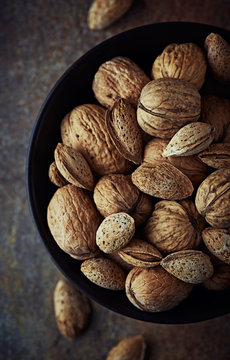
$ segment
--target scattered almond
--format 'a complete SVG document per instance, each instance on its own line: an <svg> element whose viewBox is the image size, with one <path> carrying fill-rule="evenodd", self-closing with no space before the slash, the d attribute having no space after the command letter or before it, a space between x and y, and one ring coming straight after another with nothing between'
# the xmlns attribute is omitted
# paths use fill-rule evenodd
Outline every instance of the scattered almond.
<svg viewBox="0 0 230 360"><path fill-rule="evenodd" d="M140 335L136 336L134 336L125 338L121 340L118 344L111 349L106 359L107 360L144 360L146 345L144 338Z"/></svg>

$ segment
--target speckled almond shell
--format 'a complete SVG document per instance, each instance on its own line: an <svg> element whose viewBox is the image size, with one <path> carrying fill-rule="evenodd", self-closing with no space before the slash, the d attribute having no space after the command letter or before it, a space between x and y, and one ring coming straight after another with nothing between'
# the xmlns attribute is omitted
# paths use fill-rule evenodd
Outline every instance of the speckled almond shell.
<svg viewBox="0 0 230 360"><path fill-rule="evenodd" d="M146 344L143 336L139 335L138 336L134 336L125 338L123 339L115 346L110 350L106 360L144 360L146 347Z"/></svg>
<svg viewBox="0 0 230 360"><path fill-rule="evenodd" d="M69 340L73 340L85 329L88 324L89 319L91 312L91 308L90 303L87 297L80 291L70 283L67 281L62 279L57 282L54 292L54 309L56 321L59 329L62 334Z"/></svg>
<svg viewBox="0 0 230 360"><path fill-rule="evenodd" d="M155 197L170 200L180 200L188 197L192 195L194 189L192 184L188 177L175 167L169 163L164 162L154 166L144 163L137 168L132 174L131 177L134 184L143 192Z"/></svg>
<svg viewBox="0 0 230 360"><path fill-rule="evenodd" d="M230 45L218 34L214 33L210 33L206 38L204 44L205 48L207 51L207 55L208 63L212 71L215 78L220 82L226 83L230 83Z"/></svg>
<svg viewBox="0 0 230 360"><path fill-rule="evenodd" d="M96 233L97 229L100 224L102 219L93 202L85 190L79 188L71 184L65 186L58 189L54 194L49 203L47 211L47 219L49 228L54 239L62 250L77 259L82 260L96 256L100 252L96 244Z"/></svg>
<svg viewBox="0 0 230 360"><path fill-rule="evenodd" d="M117 98L123 98L127 100L131 103L136 107L138 102L139 97L142 89L150 80L143 70L135 63L131 59L124 57L119 56L107 61L100 66L95 74L92 87L96 98L100 104L106 107L111 109L115 102Z"/></svg>
<svg viewBox="0 0 230 360"><path fill-rule="evenodd" d="M62 175L68 182L81 188L87 189L92 191L94 187L94 178L91 170L85 158L79 151L61 143L59 143L56 147L54 152L55 162L59 171Z"/></svg>
<svg viewBox="0 0 230 360"><path fill-rule="evenodd" d="M178 305L189 295L193 287L193 285L182 281L170 274L159 265L159 266L152 268L146 268L134 267L127 276L125 286L127 296L132 304L141 310L151 312L158 312L170 310Z"/></svg>
<svg viewBox="0 0 230 360"><path fill-rule="evenodd" d="M210 252L222 261L228 264L230 264L230 234L229 230L225 229L211 228L211 227L203 230L202 233L203 240Z"/></svg>
<svg viewBox="0 0 230 360"><path fill-rule="evenodd" d="M116 263L109 259L105 258L93 258L84 261L81 265L81 271L89 280L97 285L107 289L114 290L123 290L125 286L125 280L126 276L123 270Z"/></svg>
<svg viewBox="0 0 230 360"><path fill-rule="evenodd" d="M111 173L128 173L131 168L131 163L120 154L112 142L106 128L105 119L106 109L101 106L94 104L84 104L79 106L78 106L65 116L61 123L61 135L63 143L81 152L89 164L91 169L95 171L98 175L103 175Z"/></svg>
<svg viewBox="0 0 230 360"><path fill-rule="evenodd" d="M142 135L141 130L137 122L136 115L136 110L127 100L123 99L117 99L111 111L108 110L106 114L106 123L107 129L114 144L119 152L127 159L135 163L136 164L140 164L142 161L143 152L142 145Z"/></svg>
<svg viewBox="0 0 230 360"><path fill-rule="evenodd" d="M96 243L100 249L105 253L112 253L120 249L126 245L132 238L134 234L135 230L135 221L131 216L126 213L121 212L110 215L103 220L98 229L96 233Z"/></svg>
<svg viewBox="0 0 230 360"><path fill-rule="evenodd" d="M208 147L212 142L214 138L214 133L215 129L209 124L200 122L193 122L186 125L179 130L172 138L162 153L163 157L176 156L187 156L196 154L202 151Z"/></svg>
<svg viewBox="0 0 230 360"><path fill-rule="evenodd" d="M208 255L207 255L201 251L197 250L182 250L168 255L162 259L161 264L162 267L171 274L181 280L187 283L197 284L202 282L208 279L213 275L214 269L212 264Z"/></svg>
<svg viewBox="0 0 230 360"><path fill-rule="evenodd" d="M173 43L165 47L163 51L155 60L152 67L152 79L165 78L175 78L182 79L191 83L199 90L202 86L204 82L207 68L207 63L204 51L195 43L183 43L179 44Z"/></svg>

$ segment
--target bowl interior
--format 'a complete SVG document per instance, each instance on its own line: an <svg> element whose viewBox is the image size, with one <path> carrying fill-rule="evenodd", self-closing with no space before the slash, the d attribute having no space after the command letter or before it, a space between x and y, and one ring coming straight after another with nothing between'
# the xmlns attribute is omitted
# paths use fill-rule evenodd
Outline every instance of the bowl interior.
<svg viewBox="0 0 230 360"><path fill-rule="evenodd" d="M151 66L156 56L160 54L165 46L174 42L194 42L203 47L205 37L211 32L215 32L221 35L230 43L230 32L225 30L210 26L196 23L160 23L148 25L133 29L108 39L91 50L73 64L60 78L46 99L37 118L30 141L27 160L26 175L28 200L33 219L40 236L53 260L66 277L74 283L90 297L102 305L118 313L137 319L150 322L175 324L195 322L216 317L228 313L230 306L230 291L215 292L207 291L200 285L196 285L190 296L175 308L169 311L157 313L150 313L139 310L132 305L121 291L115 292L101 288L88 281L80 271L80 262L75 260L65 253L58 247L49 230L46 218L47 206L53 194L57 189L50 181L48 177L49 166L54 158L54 152L57 142L61 140L60 133L60 123L63 117L75 106L86 103L96 103L92 89L92 83L94 75L101 64L115 56L124 56L128 57L138 64L150 76ZM228 97L230 96L229 88L214 83L208 71L207 82L202 91Z"/></svg>

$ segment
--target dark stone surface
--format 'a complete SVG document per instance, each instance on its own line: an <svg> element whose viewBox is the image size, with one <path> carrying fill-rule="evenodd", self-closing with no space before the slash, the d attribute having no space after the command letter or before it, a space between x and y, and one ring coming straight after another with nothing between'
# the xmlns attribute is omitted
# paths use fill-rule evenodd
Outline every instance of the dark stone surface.
<svg viewBox="0 0 230 360"><path fill-rule="evenodd" d="M229 356L230 315L199 323L187 325L170 325L148 324L121 316L105 309L93 302L93 315L88 328L75 342L69 342L59 334L55 321L53 309L53 291L57 281L61 275L43 246L35 230L27 205L25 186L25 162L30 135L38 112L48 92L67 67L88 50L105 39L130 28L153 22L168 21L194 21L219 26L230 30L230 2L213 0L201 1L165 0L167 1L136 0L128 13L121 19L103 31L90 31L87 26L87 12L91 1L65 0L16 0L12 1L2 0L0 6L0 121L1 129L0 152L1 179L0 184L0 208L1 230L0 273L1 277L0 294L0 359L32 360L37 359L89 359L105 359L109 349L124 337L142 333L145 337L148 345L149 359L178 359L227 360Z"/></svg>

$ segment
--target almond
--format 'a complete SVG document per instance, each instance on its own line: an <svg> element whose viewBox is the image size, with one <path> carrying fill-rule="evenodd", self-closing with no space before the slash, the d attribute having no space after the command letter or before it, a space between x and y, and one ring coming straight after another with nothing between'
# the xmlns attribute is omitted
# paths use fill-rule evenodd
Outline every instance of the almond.
<svg viewBox="0 0 230 360"><path fill-rule="evenodd" d="M215 168L215 169L226 168L230 168L230 143L219 143L217 144L213 144L206 150L198 154L199 159L209 166Z"/></svg>
<svg viewBox="0 0 230 360"><path fill-rule="evenodd" d="M132 173L131 177L134 184L143 192L156 197L164 199L173 200L180 200L188 197L192 195L194 189L192 184L188 177L175 167L167 162L164 162L152 167L150 164L142 164Z"/></svg>
<svg viewBox="0 0 230 360"><path fill-rule="evenodd" d="M177 278L185 282L195 284L201 283L211 277L214 271L213 266L208 255L207 255L201 251L197 250L182 250L168 255L161 260L161 265L164 269Z"/></svg>
<svg viewBox="0 0 230 360"><path fill-rule="evenodd" d="M213 228L209 227L211 228L207 228L202 231L202 235L204 242L211 253L213 254L219 259L228 264L230 264L230 233L228 229Z"/></svg>
<svg viewBox="0 0 230 360"><path fill-rule="evenodd" d="M82 154L78 151L68 146L59 142L55 149L54 155L56 164L58 169L63 177L70 183L79 187L89 190L93 190L94 186L94 180L92 172L86 160Z"/></svg>
<svg viewBox="0 0 230 360"><path fill-rule="evenodd" d="M194 122L189 124L188 124L181 128L172 138L166 147L162 154L164 157L173 156L184 156L193 155L198 153L205 149L210 145L213 140L214 136L214 128L210 125L205 123L199 122Z"/></svg>
<svg viewBox="0 0 230 360"><path fill-rule="evenodd" d="M100 225L97 231L96 236L96 243L101 250L105 253L112 253L118 250L126 245L130 241L134 234L135 230L135 222L133 218L126 213L119 212L121 213L116 213L109 216L104 219Z"/></svg>
<svg viewBox="0 0 230 360"><path fill-rule="evenodd" d="M117 99L111 111L107 111L106 118L106 123L107 129L112 140L118 151L127 159L135 163L136 164L140 164L142 160L142 137L141 130L137 122L136 117L136 110L127 100L123 99Z"/></svg>
<svg viewBox="0 0 230 360"><path fill-rule="evenodd" d="M123 290L125 285L125 274L123 270L116 263L109 259L100 257L102 258L96 258L85 260L81 265L81 271L89 280L97 285L107 289L114 290Z"/></svg>
<svg viewBox="0 0 230 360"><path fill-rule="evenodd" d="M107 360L144 360L146 345L143 336L139 335L138 336L134 336L125 338L121 340L118 344L111 349L106 359Z"/></svg>
<svg viewBox="0 0 230 360"><path fill-rule="evenodd" d="M65 185L67 185L68 182L66 180L60 173L55 162L55 161L50 164L48 174L50 181L55 185L59 187L61 187Z"/></svg>

